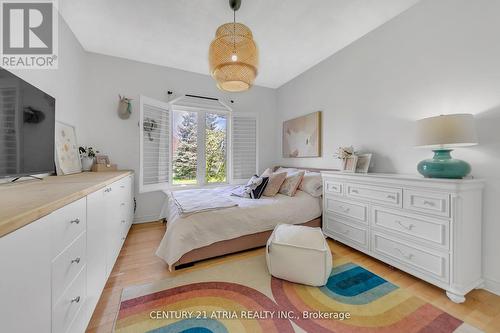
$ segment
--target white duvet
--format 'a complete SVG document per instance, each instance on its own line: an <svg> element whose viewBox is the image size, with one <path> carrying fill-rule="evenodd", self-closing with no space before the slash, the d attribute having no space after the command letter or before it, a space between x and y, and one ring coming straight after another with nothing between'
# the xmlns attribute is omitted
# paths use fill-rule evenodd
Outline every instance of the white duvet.
<svg viewBox="0 0 500 333"><path fill-rule="evenodd" d="M298 191L294 197L278 194L274 197L261 197L261 199L250 199L231 196L232 187L219 187L212 189L214 196L224 196L235 202L239 206L211 211L202 212L183 217L180 216L178 209L172 199L170 192L166 192L167 200L161 214L168 219L167 230L155 254L163 259L170 267L186 253L194 249L209 245L216 242L231 239L250 234L274 229L278 223L294 224L303 223L321 216L321 198L315 198L302 191Z"/></svg>

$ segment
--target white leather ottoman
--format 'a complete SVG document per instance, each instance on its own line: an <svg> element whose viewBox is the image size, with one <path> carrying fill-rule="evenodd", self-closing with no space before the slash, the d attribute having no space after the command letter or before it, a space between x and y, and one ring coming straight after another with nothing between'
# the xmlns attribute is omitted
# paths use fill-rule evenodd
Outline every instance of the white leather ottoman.
<svg viewBox="0 0 500 333"><path fill-rule="evenodd" d="M279 224L274 230L267 243L266 250L266 258L268 270L272 276L293 282L314 286L321 286L325 285L330 275L332 267L332 255L321 229L304 226L300 226L284 224Z"/></svg>

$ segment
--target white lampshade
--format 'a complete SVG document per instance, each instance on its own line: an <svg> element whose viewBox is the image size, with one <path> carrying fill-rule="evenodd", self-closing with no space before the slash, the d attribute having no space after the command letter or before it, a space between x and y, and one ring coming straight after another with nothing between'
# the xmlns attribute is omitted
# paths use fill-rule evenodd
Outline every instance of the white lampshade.
<svg viewBox="0 0 500 333"><path fill-rule="evenodd" d="M421 147L436 148L446 148L461 147L475 145L478 143L474 122L474 118L472 114L453 114L451 115L444 115L422 119L417 122L417 134L416 145Z"/></svg>

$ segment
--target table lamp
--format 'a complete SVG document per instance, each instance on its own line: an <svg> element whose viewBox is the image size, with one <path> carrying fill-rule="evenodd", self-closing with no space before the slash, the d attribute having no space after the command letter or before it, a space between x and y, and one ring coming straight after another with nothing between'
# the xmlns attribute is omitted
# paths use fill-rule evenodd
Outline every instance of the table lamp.
<svg viewBox="0 0 500 333"><path fill-rule="evenodd" d="M452 158L451 155L452 148L476 145L478 142L475 128L473 115L469 114L454 114L450 115L443 115L422 119L417 122L417 147L432 148L435 156L431 159L427 159L420 162L417 167L419 173L428 178L447 178L456 179L463 178L469 174L471 170L470 166L467 162Z"/></svg>

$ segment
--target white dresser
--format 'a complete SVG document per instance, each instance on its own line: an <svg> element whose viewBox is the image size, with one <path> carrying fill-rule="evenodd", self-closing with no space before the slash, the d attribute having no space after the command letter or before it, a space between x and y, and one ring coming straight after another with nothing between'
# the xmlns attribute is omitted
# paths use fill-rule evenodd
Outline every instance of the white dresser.
<svg viewBox="0 0 500 333"><path fill-rule="evenodd" d="M5 235L0 238L0 332L45 332L49 333L84 332L87 326L130 227L133 217L133 174L124 171L120 176L115 176L110 183L96 182L89 178L85 184L84 173L73 177L80 183L71 183L71 177L48 180L46 186L33 182L33 186L21 184L13 189L22 191L28 197L39 191L40 195L53 196L71 202L32 222L26 221L26 225ZM85 188L75 194L61 186ZM40 196L40 202L46 201L41 210L55 202ZM37 213L36 208L29 213ZM52 191L67 192L62 194ZM72 201L72 196L78 199Z"/></svg>
<svg viewBox="0 0 500 333"><path fill-rule="evenodd" d="M349 246L420 278L445 290L448 297L453 301L459 303L465 301L465 294L482 284L481 250L482 252L482 197L483 181L474 179L462 180L428 179L415 176L409 176L385 174L351 174L336 172L323 172L323 230L326 235Z"/></svg>

